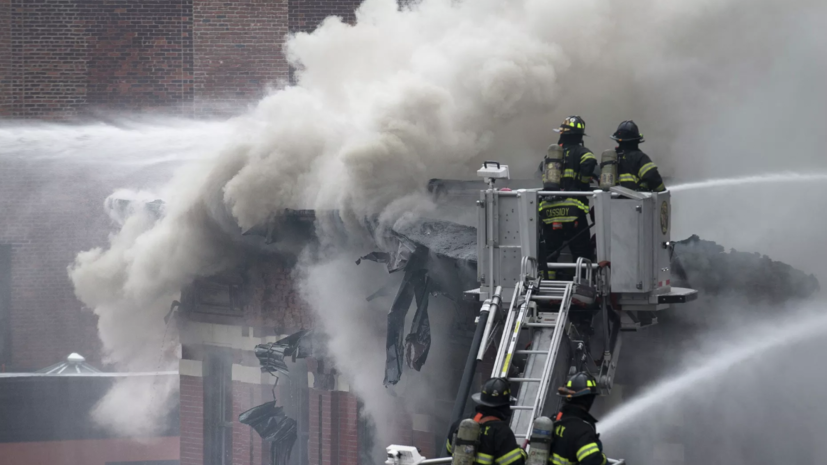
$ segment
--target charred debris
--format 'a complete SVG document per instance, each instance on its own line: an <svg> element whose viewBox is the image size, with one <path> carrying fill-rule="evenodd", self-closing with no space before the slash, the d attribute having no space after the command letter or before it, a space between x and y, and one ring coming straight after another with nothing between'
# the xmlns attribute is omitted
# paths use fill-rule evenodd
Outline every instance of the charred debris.
<svg viewBox="0 0 827 465"><path fill-rule="evenodd" d="M388 313L384 386L394 385L402 378L403 365L418 371L426 363L431 345L431 331L428 313L430 296L442 295L454 303L460 317L455 319L454 329L460 332L473 332L475 314L480 303L465 298L464 291L477 288L477 228L439 219L424 219L418 222L371 230L377 248L355 259L355 266L367 261L383 264L389 274L402 273L401 285L392 280L364 296L368 302L380 296L395 295ZM778 302L809 297L820 289L817 279L788 265L758 254L724 250L722 246L694 235L676 243L671 263L675 285L696 288L703 294L715 295L726 292L748 295L756 301ZM317 221L340 221L336 212L317 213L311 210L288 210L264 223L241 234L245 239L271 251L285 250L283 245L314 238ZM277 406L274 386L274 400L240 414L239 421L249 425L270 445L273 465L286 464L296 438L296 421L285 415L282 407ZM287 361L310 357L326 359L324 336L311 330L302 330L274 343L257 345L255 352L264 373L289 375ZM428 189L439 204L449 209L466 208L474 203L484 185L479 181L454 181L432 180ZM406 317L414 301L416 310L410 327L405 331ZM161 213L163 205L157 201L145 207L157 214ZM527 187L532 181L511 181L513 188ZM135 208L123 201L117 201L117 209ZM186 307L186 302L174 306ZM288 247L298 251L302 247Z"/></svg>
<svg viewBox="0 0 827 465"><path fill-rule="evenodd" d="M388 314L386 353L385 386L396 384L401 378L404 365L418 371L427 360L431 342L428 303L430 296L441 295L458 305L467 306L480 305L464 298L463 292L477 286L476 277L477 254L476 247L476 228L441 220L426 219L417 223L385 230L385 236L376 242L384 246L356 259L356 265L369 261L384 264L389 274L404 273L402 281L395 290L390 283L365 296L368 301L382 295L396 294ZM726 252L724 247L694 235L684 240L677 241L672 259L673 274L676 285L693 287L704 293L716 295L726 291L751 296L751 299L778 302L786 300L806 298L821 289L816 278L781 262L775 261L764 255L733 250ZM416 310L411 326L406 331L404 326L407 314L414 301ZM467 322L467 330L474 324L472 320ZM309 219L310 215L305 212L302 217ZM297 349L298 356L303 356L303 352Z"/></svg>

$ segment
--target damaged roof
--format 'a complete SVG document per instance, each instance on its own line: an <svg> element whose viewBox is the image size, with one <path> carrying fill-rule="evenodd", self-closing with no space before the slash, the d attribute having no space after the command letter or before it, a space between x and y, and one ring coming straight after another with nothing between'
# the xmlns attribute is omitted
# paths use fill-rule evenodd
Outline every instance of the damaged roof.
<svg viewBox="0 0 827 465"><path fill-rule="evenodd" d="M477 237L476 228L439 220L426 219L419 222L409 223L403 226L394 226L393 232L407 240L427 248L432 252L453 259L471 262L477 262Z"/></svg>

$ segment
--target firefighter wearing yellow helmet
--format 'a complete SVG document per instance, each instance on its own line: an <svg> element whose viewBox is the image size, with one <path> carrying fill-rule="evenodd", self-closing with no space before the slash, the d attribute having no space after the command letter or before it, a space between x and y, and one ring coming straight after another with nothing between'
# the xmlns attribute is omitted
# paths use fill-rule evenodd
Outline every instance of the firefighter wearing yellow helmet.
<svg viewBox="0 0 827 465"><path fill-rule="evenodd" d="M597 161L592 151L583 145L586 123L580 116L570 116L554 131L560 134L557 144L550 146L543 164L543 185L545 191L591 191L590 182L595 172ZM586 216L589 211L589 201L583 197L566 197L558 196L542 199L539 208L540 217L543 223L542 234L545 245L540 254L541 268L545 268L545 262L558 260L556 256L550 256L567 242L575 262L579 257L592 258L593 253ZM548 271L546 277L554 280L557 275L552 271Z"/></svg>
<svg viewBox="0 0 827 465"><path fill-rule="evenodd" d="M593 377L585 372L579 372L570 377L564 386L558 388L558 395L566 400L554 423L553 441L549 458L549 465L604 465L608 460L603 452L602 445L595 428L596 420L589 411L598 393L597 383Z"/></svg>
<svg viewBox="0 0 827 465"><path fill-rule="evenodd" d="M515 437L508 424L511 414L511 389L509 381L504 378L492 378L484 384L481 392L472 395L472 400L477 404L475 416L453 424L449 432L446 446L447 450L454 458L452 463L462 463L471 462L471 457L464 457L455 450L460 447L469 452L473 445L474 452L473 463L481 465L525 465L525 452L518 444ZM479 431L476 439L467 436L465 431L470 432Z"/></svg>

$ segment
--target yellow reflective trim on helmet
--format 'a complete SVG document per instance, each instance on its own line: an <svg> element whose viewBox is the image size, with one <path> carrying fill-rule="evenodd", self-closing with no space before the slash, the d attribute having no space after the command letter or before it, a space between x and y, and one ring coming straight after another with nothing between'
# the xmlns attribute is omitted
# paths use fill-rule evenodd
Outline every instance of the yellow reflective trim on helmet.
<svg viewBox="0 0 827 465"><path fill-rule="evenodd" d="M600 449L597 443L590 443L580 448L577 452L577 458L578 462L582 462L585 458L595 453L599 453Z"/></svg>
<svg viewBox="0 0 827 465"><path fill-rule="evenodd" d="M651 170L657 168L655 164L653 162L649 162L641 167L639 171L638 176L639 178L643 178L644 175Z"/></svg>

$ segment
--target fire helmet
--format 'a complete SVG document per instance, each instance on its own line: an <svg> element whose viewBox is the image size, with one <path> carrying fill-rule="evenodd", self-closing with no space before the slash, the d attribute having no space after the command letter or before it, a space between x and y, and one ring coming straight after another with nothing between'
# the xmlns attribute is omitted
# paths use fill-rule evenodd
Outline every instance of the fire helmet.
<svg viewBox="0 0 827 465"><path fill-rule="evenodd" d="M611 137L614 140L619 142L628 141L637 141L641 143L645 141L642 134L641 134L637 125L631 119L620 123L616 131Z"/></svg>
<svg viewBox="0 0 827 465"><path fill-rule="evenodd" d="M564 121L559 128L554 129L554 131L560 133L564 134L581 135L585 135L585 121L579 116L568 116Z"/></svg>
<svg viewBox="0 0 827 465"><path fill-rule="evenodd" d="M583 396L592 395L597 395L598 393L597 383L591 375L585 372L578 372L570 377L565 385L558 388L558 396L570 399Z"/></svg>
<svg viewBox="0 0 827 465"><path fill-rule="evenodd" d="M505 378L491 378L483 385L481 393L472 394L472 399L476 404L492 407L497 407L509 405L511 400L511 391L509 381Z"/></svg>

